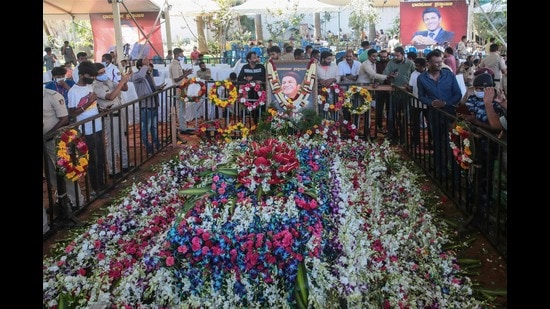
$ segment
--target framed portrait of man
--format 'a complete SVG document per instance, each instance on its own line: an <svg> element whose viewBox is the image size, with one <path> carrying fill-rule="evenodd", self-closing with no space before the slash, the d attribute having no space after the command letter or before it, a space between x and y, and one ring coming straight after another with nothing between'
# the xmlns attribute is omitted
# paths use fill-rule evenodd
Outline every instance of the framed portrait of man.
<svg viewBox="0 0 550 309"><path fill-rule="evenodd" d="M266 63L267 79L266 86L267 96L267 103L269 107L273 107L280 111L291 109L298 112L304 109L312 109L317 110L317 94L316 71L316 66L315 62L308 60L296 60L292 61L271 61Z"/></svg>

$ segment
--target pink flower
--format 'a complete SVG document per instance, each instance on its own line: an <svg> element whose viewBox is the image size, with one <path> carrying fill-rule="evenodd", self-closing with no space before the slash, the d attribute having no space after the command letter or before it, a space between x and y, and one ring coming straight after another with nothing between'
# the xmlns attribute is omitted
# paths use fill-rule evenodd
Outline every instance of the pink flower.
<svg viewBox="0 0 550 309"><path fill-rule="evenodd" d="M169 266L173 266L175 264L175 260L174 257L170 256L171 257L167 257L166 260L166 265Z"/></svg>

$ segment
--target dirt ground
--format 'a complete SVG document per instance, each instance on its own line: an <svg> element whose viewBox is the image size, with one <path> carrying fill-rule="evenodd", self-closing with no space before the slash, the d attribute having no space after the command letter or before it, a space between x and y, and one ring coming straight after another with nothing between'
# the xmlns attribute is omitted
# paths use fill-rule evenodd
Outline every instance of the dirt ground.
<svg viewBox="0 0 550 309"><path fill-rule="evenodd" d="M462 237L466 236L475 238L468 248L462 249L457 252L458 258L462 258L475 259L481 261L481 267L471 270L475 274L470 276L475 283L484 289L491 290L507 290L507 263L498 253L492 245L482 234L473 229L469 229ZM186 140L188 144L170 145L134 172L127 176L125 180L117 185L113 190L109 192L110 197L98 199L83 212L77 216L81 221L86 222L92 215L96 213L105 205L109 205L114 198L118 197L119 192L136 182L143 181L155 173L154 167L160 163L170 159L177 155L182 148L190 144L198 143L198 137L191 135L179 135L180 139ZM442 202L439 206L442 212L443 217L453 219L463 219L463 216L450 200L442 197ZM50 249L55 245L58 240L63 239L69 235L70 230L62 230L55 233L43 242L43 255L50 255ZM495 303L497 308L507 308L507 295L502 296L496 296ZM433 190L438 190L434 184L427 181L425 185L433 187Z"/></svg>

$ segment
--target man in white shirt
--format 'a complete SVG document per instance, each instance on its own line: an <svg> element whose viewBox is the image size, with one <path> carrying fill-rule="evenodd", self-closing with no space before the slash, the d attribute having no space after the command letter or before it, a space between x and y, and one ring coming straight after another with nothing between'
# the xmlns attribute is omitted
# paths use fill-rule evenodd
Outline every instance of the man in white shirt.
<svg viewBox="0 0 550 309"><path fill-rule="evenodd" d="M356 61L353 49L347 49L345 56L345 60L337 64L338 68L340 77L342 82L355 82L358 77L359 68L361 64L357 59Z"/></svg>
<svg viewBox="0 0 550 309"><path fill-rule="evenodd" d="M72 77L76 85L77 82L78 84L79 78L79 66L83 61L87 61L87 54L84 52L81 52L77 53L77 59L78 63L73 70L73 72Z"/></svg>
<svg viewBox="0 0 550 309"><path fill-rule="evenodd" d="M112 81L118 83L121 79L121 75L120 71L116 65L112 63L113 61L112 55L110 53L106 53L102 55L102 63L105 67L105 73L107 74L107 78Z"/></svg>
<svg viewBox="0 0 550 309"><path fill-rule="evenodd" d="M193 69L191 68L184 70L182 68L182 64L185 60L185 57L183 55L183 49L177 47L173 49L173 58L169 65L169 77L171 78L174 85L179 85L181 81L189 75L193 73ZM178 86L176 89L176 94L178 105L178 121L179 133L182 134L192 135L194 133L187 128L187 122L185 118L186 110L186 105L180 98L181 91Z"/></svg>
<svg viewBox="0 0 550 309"><path fill-rule="evenodd" d="M366 51L368 56L366 61L365 61L360 65L358 73L358 77L357 82L360 83L373 83L376 81L380 83L387 79L387 75L376 73L376 60L378 56L378 51L373 48Z"/></svg>
<svg viewBox="0 0 550 309"><path fill-rule="evenodd" d="M340 77L336 63L333 62L333 54L329 51L323 51L320 56L320 60L317 64L317 77L318 81L321 86L329 86L333 83L337 83L340 82Z"/></svg>

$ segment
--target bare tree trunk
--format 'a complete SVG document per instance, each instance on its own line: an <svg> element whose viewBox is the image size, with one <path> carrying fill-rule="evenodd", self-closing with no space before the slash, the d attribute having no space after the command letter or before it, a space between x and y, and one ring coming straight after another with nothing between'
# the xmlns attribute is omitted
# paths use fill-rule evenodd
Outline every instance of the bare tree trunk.
<svg viewBox="0 0 550 309"><path fill-rule="evenodd" d="M315 14L314 12L314 28L315 26L314 33L314 42L318 37L319 39L322 37L321 32L321 23L320 12L316 12Z"/></svg>
<svg viewBox="0 0 550 309"><path fill-rule="evenodd" d="M204 23L203 16L198 15L195 19L197 28L197 32L198 48L199 52L203 54L207 54L208 52L208 47L206 41L204 27Z"/></svg>
<svg viewBox="0 0 550 309"><path fill-rule="evenodd" d="M256 40L258 41L262 41L263 43L263 32L262 25L261 14L256 14L255 17L255 26Z"/></svg>

